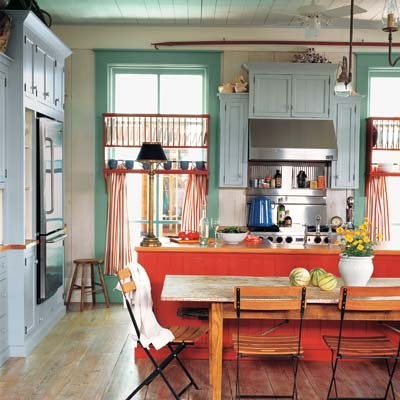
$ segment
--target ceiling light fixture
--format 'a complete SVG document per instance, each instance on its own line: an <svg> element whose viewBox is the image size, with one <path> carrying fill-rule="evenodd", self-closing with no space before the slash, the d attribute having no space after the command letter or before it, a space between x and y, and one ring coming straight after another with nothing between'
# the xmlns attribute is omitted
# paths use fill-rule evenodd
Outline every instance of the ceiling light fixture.
<svg viewBox="0 0 400 400"><path fill-rule="evenodd" d="M354 0L351 0L350 9L350 29L349 46L349 50L348 61L345 55L343 58L341 66L342 70L336 82L334 90L336 95L343 97L347 97L351 95L352 91L352 57L353 35L353 30L354 8Z"/></svg>
<svg viewBox="0 0 400 400"><path fill-rule="evenodd" d="M383 31L388 32L389 50L388 55L388 59L390 66L394 67L399 60L400 60L400 56L393 60L392 59L392 32L398 31L399 17L399 11L398 6L396 0L386 0L382 15L382 21L384 25Z"/></svg>
<svg viewBox="0 0 400 400"><path fill-rule="evenodd" d="M311 39L316 38L320 35L321 27L321 23L320 19L318 15L314 15L312 16L308 16L305 25L305 38L307 39Z"/></svg>

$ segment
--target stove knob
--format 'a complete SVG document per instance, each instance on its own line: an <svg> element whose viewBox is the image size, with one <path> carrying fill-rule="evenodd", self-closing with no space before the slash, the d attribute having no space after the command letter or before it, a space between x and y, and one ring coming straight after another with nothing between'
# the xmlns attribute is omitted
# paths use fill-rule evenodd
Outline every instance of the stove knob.
<svg viewBox="0 0 400 400"><path fill-rule="evenodd" d="M272 242L274 241L272 236L269 236L267 239Z"/></svg>
<svg viewBox="0 0 400 400"><path fill-rule="evenodd" d="M277 236L276 242L278 243L282 243L283 242L283 238L279 236L278 238Z"/></svg>
<svg viewBox="0 0 400 400"><path fill-rule="evenodd" d="M293 239L291 236L287 236L289 237L286 237L285 241L288 243L290 243L294 240Z"/></svg>
<svg viewBox="0 0 400 400"><path fill-rule="evenodd" d="M315 236L314 242L317 244L321 243L322 240L321 237L317 236L316 238Z"/></svg>
<svg viewBox="0 0 400 400"><path fill-rule="evenodd" d="M327 237L324 238L324 243L329 244L329 238Z"/></svg>

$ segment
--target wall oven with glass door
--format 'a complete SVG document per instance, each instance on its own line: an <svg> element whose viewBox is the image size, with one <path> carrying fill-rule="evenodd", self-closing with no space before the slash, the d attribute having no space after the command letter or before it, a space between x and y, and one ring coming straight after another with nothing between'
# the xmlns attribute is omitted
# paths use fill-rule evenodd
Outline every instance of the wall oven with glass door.
<svg viewBox="0 0 400 400"><path fill-rule="evenodd" d="M38 185L37 197L38 211L38 234L39 242L37 292L37 302L41 303L51 297L64 283L64 240L66 236L64 224L63 198L64 194L63 132L63 126L60 122L41 116L37 116L37 133L38 165L37 169Z"/></svg>

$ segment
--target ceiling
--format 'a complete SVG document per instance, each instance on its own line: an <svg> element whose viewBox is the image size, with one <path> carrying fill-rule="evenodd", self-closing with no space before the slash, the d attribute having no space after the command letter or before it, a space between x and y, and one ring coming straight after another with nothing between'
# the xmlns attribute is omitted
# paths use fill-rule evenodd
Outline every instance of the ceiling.
<svg viewBox="0 0 400 400"><path fill-rule="evenodd" d="M40 7L51 15L54 24L110 24L114 23L123 24L147 25L190 26L211 26L280 27L300 27L307 24L307 12L298 8L310 5L313 0L68 0L64 1L44 0L36 0ZM381 29L381 16L385 0L355 0L356 6L362 7L366 12L355 15L355 28L372 29ZM329 16L321 18L321 28L337 28L349 26L349 17L331 18ZM314 0L317 5L323 7L322 15L327 10L350 5L350 0Z"/></svg>

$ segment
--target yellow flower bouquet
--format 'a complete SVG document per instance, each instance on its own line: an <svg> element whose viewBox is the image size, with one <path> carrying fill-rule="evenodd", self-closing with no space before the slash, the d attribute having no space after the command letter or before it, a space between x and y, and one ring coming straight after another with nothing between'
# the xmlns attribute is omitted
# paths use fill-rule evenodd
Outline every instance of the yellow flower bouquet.
<svg viewBox="0 0 400 400"><path fill-rule="evenodd" d="M371 235L370 228L371 230L371 226L367 218L364 218L364 222L353 230L340 227L336 229L336 233L342 237L336 242L342 250L344 255L350 257L365 257L372 256L374 251L373 246L377 243L370 239Z"/></svg>

